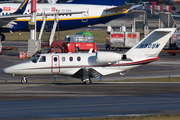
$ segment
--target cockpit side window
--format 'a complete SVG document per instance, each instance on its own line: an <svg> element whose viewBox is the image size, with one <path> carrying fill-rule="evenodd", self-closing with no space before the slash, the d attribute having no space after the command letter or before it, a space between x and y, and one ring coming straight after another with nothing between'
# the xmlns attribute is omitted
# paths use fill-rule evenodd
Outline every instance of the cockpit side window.
<svg viewBox="0 0 180 120"><path fill-rule="evenodd" d="M40 60L38 61L41 62L46 62L46 56L41 56Z"/></svg>
<svg viewBox="0 0 180 120"><path fill-rule="evenodd" d="M38 60L40 56L41 55L37 55L30 60L35 63L38 61Z"/></svg>

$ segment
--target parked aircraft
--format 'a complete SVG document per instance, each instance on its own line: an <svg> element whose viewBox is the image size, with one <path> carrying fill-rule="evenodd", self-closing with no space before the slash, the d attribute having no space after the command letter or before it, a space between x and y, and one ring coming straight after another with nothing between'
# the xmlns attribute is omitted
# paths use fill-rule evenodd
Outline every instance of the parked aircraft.
<svg viewBox="0 0 180 120"><path fill-rule="evenodd" d="M63 12L67 12L67 14L61 14L59 17L59 22L57 28L57 30L61 31L62 30L67 30L84 27L90 25L92 25L102 23L106 23L112 20L126 15L129 9L132 5L133 4L129 4L125 5L125 0L104 0L106 1L98 0L92 0L88 1L84 0L76 0L72 2L65 4L37 4L37 15L41 15L43 13L50 13ZM5 4L0 4L0 20L1 19L0 24L0 32L19 31L29 31L28 26L28 22L30 21L30 17L26 17L18 18L16 20L1 18L1 15L2 16L8 15L13 12L17 10L17 9L20 4L16 3L9 3ZM47 29L51 29L53 25L54 21L54 16L47 16L46 19L46 27ZM39 31L41 27L43 21L41 16L37 17L36 16L37 23L36 30ZM24 15L29 15L31 11L31 6L32 5L28 4L23 14ZM70 12L74 12L75 11L83 11L83 14L70 14ZM24 0L27 1L29 0Z"/></svg>
<svg viewBox="0 0 180 120"><path fill-rule="evenodd" d="M23 12L27 11L26 6L27 8L28 2L30 0L24 0L24 1L19 7L18 9L17 6L18 8L18 4L14 3L12 3L0 4L0 32L4 32L16 30L20 30L24 27L28 27L28 22L30 21L29 17L31 16L30 11L32 10L28 9L28 14ZM66 15L81 14L83 13L82 9L81 11L72 11L74 12L70 11L57 12L41 13L35 15L37 16L43 16L43 15L47 17L47 16L60 15L64 15L62 16ZM23 18L27 18L28 16L28 20L26 19L27 20L22 19L20 20L26 21L26 24L20 25L16 22L15 23L16 19L18 22L17 18L18 19L23 17ZM0 37L2 41L6 38L5 37L4 34L0 34ZM24 25L26 26L23 26Z"/></svg>
<svg viewBox="0 0 180 120"><path fill-rule="evenodd" d="M107 75L115 73L121 73L133 68L152 62L159 59L158 55L165 45L176 29L174 28L164 28L160 29L157 29L152 32L137 44L125 53L123 54L112 52L103 52L99 51L95 53L68 53L46 54L40 54L31 59L30 61L12 66L9 67L4 69L4 73L9 74L15 76L17 75L24 76L21 81L21 82L26 84L27 80L25 76L33 75L66 75L78 78L81 78L82 82L86 84L90 84L91 82L91 78L98 78L98 77Z"/></svg>

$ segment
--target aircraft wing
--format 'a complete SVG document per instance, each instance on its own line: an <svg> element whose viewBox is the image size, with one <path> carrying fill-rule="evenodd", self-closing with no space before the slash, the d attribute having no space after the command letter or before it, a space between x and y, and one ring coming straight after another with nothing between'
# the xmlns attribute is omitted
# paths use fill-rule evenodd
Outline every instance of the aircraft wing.
<svg viewBox="0 0 180 120"><path fill-rule="evenodd" d="M97 67L93 67L95 68L83 68L79 69L76 73L75 71L75 74L72 75L72 77L81 78L85 75L89 75L91 79L92 78L99 78L101 76L108 75L116 72L123 72L123 70L121 71L119 69L107 68Z"/></svg>
<svg viewBox="0 0 180 120"><path fill-rule="evenodd" d="M174 15L172 14L173 17L180 17L180 15Z"/></svg>
<svg viewBox="0 0 180 120"><path fill-rule="evenodd" d="M30 17L31 15L32 14L28 14L24 15L26 14L20 15L21 14L17 15L6 15L0 16L0 27L7 28L12 28L14 24L15 26L16 24L16 23L12 21L15 20L17 18L26 17ZM82 11L76 11L72 12L66 12L52 13L44 13L45 16L56 15L58 14L59 15L76 14L81 14L84 12ZM41 16L44 14L42 13L40 14L36 14L36 16Z"/></svg>
<svg viewBox="0 0 180 120"><path fill-rule="evenodd" d="M72 76L77 78L81 78L85 75L84 74L88 72L89 76L92 78L98 78L103 75L94 69L92 68L82 68L80 69L73 75Z"/></svg>
<svg viewBox="0 0 180 120"><path fill-rule="evenodd" d="M2 15L1 14L0 19L14 19L24 17L29 17L32 15L30 14L25 14L27 15L24 14L22 15ZM75 11L73 12L63 12L55 13L57 12L53 13L44 13L45 16L56 15L56 14L60 15L73 14L81 14L85 11ZM37 16L41 16L44 14L42 13L38 14L35 15Z"/></svg>
<svg viewBox="0 0 180 120"><path fill-rule="evenodd" d="M0 1L0 4L7 3L13 3L15 1Z"/></svg>
<svg viewBox="0 0 180 120"><path fill-rule="evenodd" d="M112 12L125 11L132 7L134 5L132 4L125 4L127 5L123 5L111 8L107 9L103 10L107 12Z"/></svg>
<svg viewBox="0 0 180 120"><path fill-rule="evenodd" d="M56 15L61 15L74 14L81 14L85 11L76 11L72 12L60 12L48 13L44 13L45 16ZM44 14L42 13L38 14L35 15L37 16L42 16Z"/></svg>

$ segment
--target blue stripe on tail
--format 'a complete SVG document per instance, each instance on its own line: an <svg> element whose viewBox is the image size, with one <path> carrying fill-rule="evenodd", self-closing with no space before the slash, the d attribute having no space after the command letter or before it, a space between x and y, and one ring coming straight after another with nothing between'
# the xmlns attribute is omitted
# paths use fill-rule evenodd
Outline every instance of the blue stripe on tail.
<svg viewBox="0 0 180 120"><path fill-rule="evenodd" d="M11 14L23 14L27 6L29 0L24 0L24 1L17 10L13 13Z"/></svg>

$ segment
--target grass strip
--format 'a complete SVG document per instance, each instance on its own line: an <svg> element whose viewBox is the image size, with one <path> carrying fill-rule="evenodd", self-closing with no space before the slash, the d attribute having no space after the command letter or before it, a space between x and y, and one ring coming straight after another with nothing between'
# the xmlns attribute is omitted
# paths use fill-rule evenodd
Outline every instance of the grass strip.
<svg viewBox="0 0 180 120"><path fill-rule="evenodd" d="M169 75L168 77L154 78L144 78L132 79L118 80L107 80L103 82L180 82L180 77L170 77L170 78L169 80Z"/></svg>
<svg viewBox="0 0 180 120"><path fill-rule="evenodd" d="M14 32L12 33L3 33L5 36L5 40L8 41L18 41L18 39L21 41L27 41L30 37L30 32L21 32L21 34L19 38L19 34L18 32ZM106 37L110 37L110 35L106 33L106 30L87 30L92 33L95 41L97 43L105 43L105 41ZM66 31L59 31L59 32L57 31L54 36L54 40L64 40L64 39L66 35L77 34L75 33L79 32L83 30L68 30ZM50 32L46 32L43 36L42 41L48 41L48 40L50 36ZM39 32L37 32L37 39L39 35Z"/></svg>
<svg viewBox="0 0 180 120"><path fill-rule="evenodd" d="M180 114L175 114L171 115L163 115L151 116L153 115L149 116L133 116L119 117L112 117L98 118L87 119L83 118L77 119L70 119L73 120L180 120Z"/></svg>

